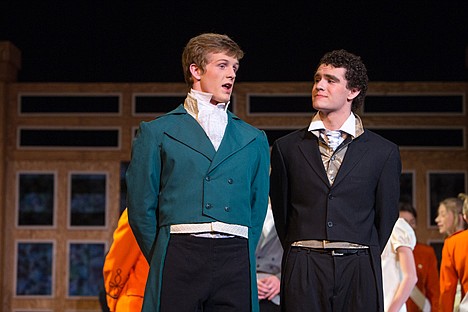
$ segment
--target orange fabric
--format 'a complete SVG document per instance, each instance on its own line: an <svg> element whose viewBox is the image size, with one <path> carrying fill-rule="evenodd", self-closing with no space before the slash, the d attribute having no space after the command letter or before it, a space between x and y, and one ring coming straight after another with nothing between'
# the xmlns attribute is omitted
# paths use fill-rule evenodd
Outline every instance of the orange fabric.
<svg viewBox="0 0 468 312"><path fill-rule="evenodd" d="M444 311L453 312L454 301L458 280L461 284L461 298L464 297L468 290L468 229L454 234L445 240L442 252L442 258L440 272L440 292L439 311Z"/></svg>
<svg viewBox="0 0 468 312"><path fill-rule="evenodd" d="M440 290L439 289L439 277L437 264L437 260L434 249L430 246L423 244L417 243L413 251L414 258L417 272L418 281L416 285L421 292L426 296L431 304L431 311L438 311ZM411 298L406 302L407 310L409 312L417 312L421 311Z"/></svg>
<svg viewBox="0 0 468 312"><path fill-rule="evenodd" d="M128 218L127 209L125 209L118 222L118 226L113 235L114 240L105 260L103 269L104 281L107 297L106 295L108 305L111 311L124 312L141 311L146 281L148 276L149 266L140 249L132 232L128 222Z"/></svg>

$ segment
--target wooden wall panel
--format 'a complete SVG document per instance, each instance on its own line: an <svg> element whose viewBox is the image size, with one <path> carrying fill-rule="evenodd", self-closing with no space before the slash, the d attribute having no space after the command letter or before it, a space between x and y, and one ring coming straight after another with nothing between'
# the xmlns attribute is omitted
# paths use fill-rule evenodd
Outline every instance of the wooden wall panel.
<svg viewBox="0 0 468 312"><path fill-rule="evenodd" d="M135 114L134 100L136 96L173 96L187 93L187 87L180 83L99 83L93 84L53 83L11 83L0 86L1 105L0 118L2 125L0 132L0 144L4 152L0 156L0 176L6 167L0 186L5 185L0 191L0 220L2 228L0 248L3 271L1 300L9 312L14 308L45 308L55 311L75 310L96 311L100 308L96 297L72 299L67 297L67 244L72 241L91 241L105 242L108 249L112 241L112 232L116 226L119 214L120 196L121 163L130 161L131 144L135 130L141 121L153 119L157 114ZM464 109L458 113L378 113L366 114L363 109L358 114L362 117L365 127L372 129L431 129L451 128L462 129L464 141L461 147L454 148L440 147L401 147L403 170L414 174L414 202L419 214L417 236L421 242L442 241L443 237L430 224L428 208L428 172L461 172L468 176L467 128L468 122L467 107L468 83L403 82L399 83L374 82L369 85L368 95L381 96L416 95L420 96L452 94L462 95ZM303 98L311 93L312 82L236 83L233 98L233 109L235 114L258 128L273 131L290 131L305 127L309 124L313 113L310 103L310 111L300 113L287 111L288 102L283 104L287 107L280 112L254 113L249 111L249 96L280 97L297 96ZM14 296L15 267L15 244L16 240L53 240L55 245L54 298L19 298ZM107 227L96 229L71 229L67 227L69 173L78 171L95 172L108 172L108 188ZM38 171L57 172L56 217L56 227L45 229L16 227L17 177L18 172ZM111 149L101 148L20 147L18 143L19 130L25 128L83 129L106 128L119 129L120 145ZM19 113L20 98L24 95L60 95L107 94L118 95L120 99L120 112L112 114L87 114L71 113L49 114ZM465 177L465 193L468 184Z"/></svg>

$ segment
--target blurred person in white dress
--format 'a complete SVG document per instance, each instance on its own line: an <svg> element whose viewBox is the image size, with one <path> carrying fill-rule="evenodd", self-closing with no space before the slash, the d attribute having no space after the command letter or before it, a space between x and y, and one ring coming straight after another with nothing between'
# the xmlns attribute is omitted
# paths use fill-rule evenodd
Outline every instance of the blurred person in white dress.
<svg viewBox="0 0 468 312"><path fill-rule="evenodd" d="M396 222L389 240L382 254L383 287L384 299L384 312L407 312L405 303L409 297L417 281L417 274L413 254L413 250L416 244L416 237L414 231L408 223L403 218L399 218Z"/></svg>

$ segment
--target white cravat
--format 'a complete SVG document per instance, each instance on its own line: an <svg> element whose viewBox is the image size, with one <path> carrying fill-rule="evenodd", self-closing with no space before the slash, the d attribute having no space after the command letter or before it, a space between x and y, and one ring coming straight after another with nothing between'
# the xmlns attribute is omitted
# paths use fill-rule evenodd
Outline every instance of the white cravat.
<svg viewBox="0 0 468 312"><path fill-rule="evenodd" d="M339 145L340 145L343 140L342 136L341 135L341 131L339 130L325 130L325 134L327 138L329 148L330 147L334 152Z"/></svg>
<svg viewBox="0 0 468 312"><path fill-rule="evenodd" d="M197 119L212 143L215 149L218 150L220 144L223 138L227 123L226 103L219 103L216 105L214 105L209 102L211 98L211 94L203 93L199 91L191 90L191 94L197 99L198 107L198 114Z"/></svg>

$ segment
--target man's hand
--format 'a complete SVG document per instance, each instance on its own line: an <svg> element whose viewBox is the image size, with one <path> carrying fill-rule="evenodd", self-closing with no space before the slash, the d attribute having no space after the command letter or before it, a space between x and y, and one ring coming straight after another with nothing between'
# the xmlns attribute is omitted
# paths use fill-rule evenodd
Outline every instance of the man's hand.
<svg viewBox="0 0 468 312"><path fill-rule="evenodd" d="M270 300L272 300L280 291L280 280L274 275L270 275L270 276L257 280L258 288L258 299L261 300L265 299Z"/></svg>

